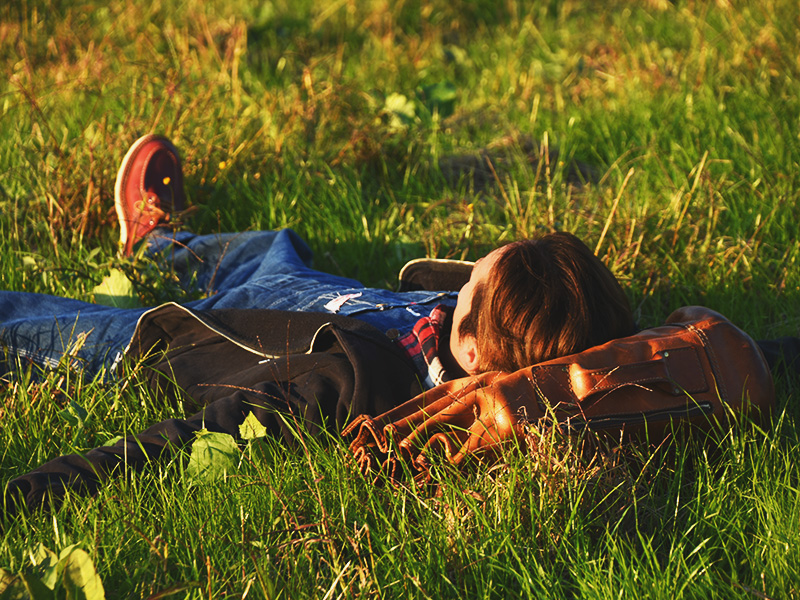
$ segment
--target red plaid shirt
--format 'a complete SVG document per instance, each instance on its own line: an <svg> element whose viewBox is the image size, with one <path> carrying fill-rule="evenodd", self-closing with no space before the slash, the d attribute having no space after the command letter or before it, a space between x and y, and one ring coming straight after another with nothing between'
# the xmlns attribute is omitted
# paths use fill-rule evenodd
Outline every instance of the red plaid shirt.
<svg viewBox="0 0 800 600"><path fill-rule="evenodd" d="M442 329L452 312L452 307L437 305L428 316L420 318L408 334L396 340L413 362L418 372L422 377L425 388L429 389L446 381L453 379L445 370L439 356L438 348Z"/></svg>

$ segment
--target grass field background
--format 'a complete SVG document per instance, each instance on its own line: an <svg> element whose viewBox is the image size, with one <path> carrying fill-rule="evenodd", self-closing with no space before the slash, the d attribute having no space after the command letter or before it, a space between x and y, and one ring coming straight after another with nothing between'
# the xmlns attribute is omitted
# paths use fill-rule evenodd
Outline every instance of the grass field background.
<svg viewBox="0 0 800 600"><path fill-rule="evenodd" d="M555 230L571 231L586 241L622 281L641 326L656 325L682 304L704 304L720 311L757 338L797 334L800 321L800 245L797 240L800 185L800 10L796 2L649 2L407 0L141 1L14 0L0 5L0 275L2 288L89 299L103 278L117 268L129 272L143 306L182 297L144 258L132 264L117 257L113 186L120 159L137 136L154 131L169 135L182 150L193 230L206 232L293 227L314 247L317 268L392 288L403 262L423 255L475 259L502 242ZM35 576L32 558L40 543L57 552L75 543L88 553L109 597L374 597L499 598L512 597L797 598L800 594L800 486L797 381L780 379L775 421L761 428L745 424L724 436L717 451L685 444L657 453L638 447L589 456L556 439L552 456L510 455L498 466L461 474L442 469L438 496L415 489L370 487L348 462L339 439L310 440L307 453L261 440L244 447L240 467L222 483L198 485L186 479L185 459L119 478L90 500L71 496L61 511L18 516L0 528L0 567ZM61 453L83 451L177 413L129 381L107 386L59 369L36 384L23 377L0 382L0 464L3 482ZM88 411L77 424L62 415L69 402Z"/></svg>

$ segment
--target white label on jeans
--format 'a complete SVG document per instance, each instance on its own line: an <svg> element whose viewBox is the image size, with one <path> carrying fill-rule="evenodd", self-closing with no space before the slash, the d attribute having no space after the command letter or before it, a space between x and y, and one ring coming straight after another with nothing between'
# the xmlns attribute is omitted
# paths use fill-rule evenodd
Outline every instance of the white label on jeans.
<svg viewBox="0 0 800 600"><path fill-rule="evenodd" d="M323 306L326 310L332 313L337 313L341 308L348 300L360 297L363 293L359 292L357 293L345 294L331 300Z"/></svg>

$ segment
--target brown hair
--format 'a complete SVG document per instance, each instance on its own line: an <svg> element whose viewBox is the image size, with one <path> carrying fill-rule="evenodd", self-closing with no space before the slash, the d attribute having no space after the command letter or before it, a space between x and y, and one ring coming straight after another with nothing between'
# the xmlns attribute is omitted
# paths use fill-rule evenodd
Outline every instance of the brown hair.
<svg viewBox="0 0 800 600"><path fill-rule="evenodd" d="M534 239L515 242L506 246L484 281L475 286L470 311L460 323L457 335L473 335L477 341L481 371L501 370L510 371L577 352L613 339L633 334L636 329L628 300L615 277L584 243L572 234L560 232Z"/></svg>

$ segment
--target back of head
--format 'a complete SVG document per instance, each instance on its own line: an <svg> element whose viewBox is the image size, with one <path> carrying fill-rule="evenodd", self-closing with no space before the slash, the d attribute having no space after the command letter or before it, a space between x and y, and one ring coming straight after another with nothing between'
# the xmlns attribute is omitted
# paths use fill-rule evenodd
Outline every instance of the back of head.
<svg viewBox="0 0 800 600"><path fill-rule="evenodd" d="M512 371L541 362L578 352L613 339L633 334L635 325L628 301L616 278L585 244L572 234L561 232L546 235L540 238L515 242L505 246L486 280L475 288L470 312L453 335L473 335L477 341L481 371L497 370Z"/></svg>

